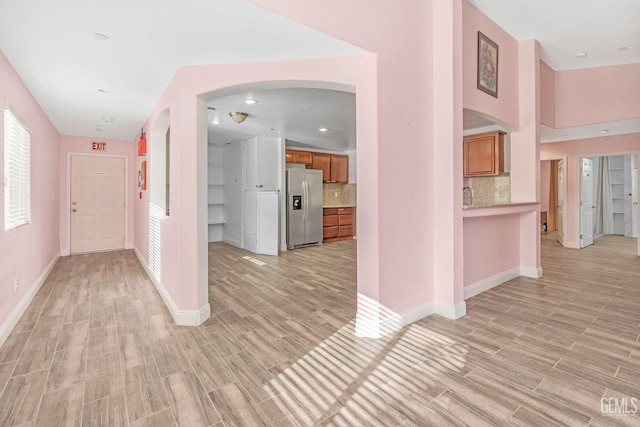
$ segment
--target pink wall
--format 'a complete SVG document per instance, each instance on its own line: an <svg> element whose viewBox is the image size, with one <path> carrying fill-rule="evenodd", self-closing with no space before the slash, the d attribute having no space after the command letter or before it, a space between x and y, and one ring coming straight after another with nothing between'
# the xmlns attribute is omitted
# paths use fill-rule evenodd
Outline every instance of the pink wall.
<svg viewBox="0 0 640 427"><path fill-rule="evenodd" d="M463 0L463 37L464 61L463 65L464 97L464 108L483 113L491 116L513 129L518 129L519 112L518 99L518 42L468 2ZM499 45L498 72L498 99L477 89L477 48L478 30Z"/></svg>
<svg viewBox="0 0 640 427"><path fill-rule="evenodd" d="M542 160L560 158L567 156L566 172L567 176L567 193L565 203L567 218L565 232L565 242L567 246L577 247L579 231L579 171L578 158L602 155L609 155L635 153L640 154L640 133L610 136L545 144L541 144L540 156Z"/></svg>
<svg viewBox="0 0 640 427"><path fill-rule="evenodd" d="M511 215L506 215L472 218L464 218L464 287L512 269L520 267L520 254L518 249L520 245L520 213Z"/></svg>
<svg viewBox="0 0 640 427"><path fill-rule="evenodd" d="M57 160L59 145L59 134L3 54L0 51L0 99L8 100L14 112L32 132L31 141L31 184L32 222L28 225L5 232L4 226L0 226L0 343L11 319L10 315L20 302L37 284L38 279L59 251L58 225L58 207L59 189L58 178L59 166ZM4 138L0 137L0 167L3 168ZM4 212L4 186L0 186L0 203ZM19 289L14 291L14 279L19 278ZM0 129L4 130L4 114L0 118Z"/></svg>
<svg viewBox="0 0 640 427"><path fill-rule="evenodd" d="M540 119L542 124L555 128L556 120L556 86L555 71L542 61L540 61Z"/></svg>
<svg viewBox="0 0 640 427"><path fill-rule="evenodd" d="M559 128L624 119L640 117L640 102L637 97L640 92L640 63L614 66L562 71L555 72L556 127Z"/></svg>
<svg viewBox="0 0 640 427"><path fill-rule="evenodd" d="M138 147L132 141L114 140L110 139L70 136L60 136L59 163L59 186L60 190L59 207L59 213L60 217L59 228L60 250L63 255L69 255L69 243L68 215L70 203L69 198L69 183L68 178L69 170L68 158L69 154L86 154L94 156L111 155L126 156L127 188L127 228L125 232L125 247L132 247L134 232L134 199L137 195L137 170L134 166L134 147ZM106 142L107 146L107 151L103 153L92 152L91 145L93 141Z"/></svg>

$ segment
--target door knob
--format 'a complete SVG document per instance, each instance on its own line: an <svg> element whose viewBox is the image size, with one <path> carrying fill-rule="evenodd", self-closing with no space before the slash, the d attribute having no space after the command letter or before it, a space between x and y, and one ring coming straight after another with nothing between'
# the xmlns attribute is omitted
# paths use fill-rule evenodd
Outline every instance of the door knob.
<svg viewBox="0 0 640 427"><path fill-rule="evenodd" d="M77 205L77 201L73 201L72 203L73 205Z"/></svg>
<svg viewBox="0 0 640 427"><path fill-rule="evenodd" d="M73 207L72 212L77 212L77 210L78 209L74 208Z"/></svg>

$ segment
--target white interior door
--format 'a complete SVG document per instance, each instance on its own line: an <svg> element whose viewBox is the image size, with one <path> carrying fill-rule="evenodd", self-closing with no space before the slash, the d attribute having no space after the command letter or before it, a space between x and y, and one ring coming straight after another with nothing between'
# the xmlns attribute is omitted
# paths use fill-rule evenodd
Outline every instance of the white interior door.
<svg viewBox="0 0 640 427"><path fill-rule="evenodd" d="M124 249L125 187L125 158L112 157L71 156L71 202L70 206L71 226L70 250L73 254L111 250Z"/></svg>
<svg viewBox="0 0 640 427"><path fill-rule="evenodd" d="M581 181L580 204L580 213L581 217L580 228L580 247L583 248L593 244L593 161L589 158L581 158Z"/></svg>
<svg viewBox="0 0 640 427"><path fill-rule="evenodd" d="M565 187L565 173L564 160L559 160L557 164L557 201L556 210L557 232L557 239L560 244L564 246L564 209Z"/></svg>

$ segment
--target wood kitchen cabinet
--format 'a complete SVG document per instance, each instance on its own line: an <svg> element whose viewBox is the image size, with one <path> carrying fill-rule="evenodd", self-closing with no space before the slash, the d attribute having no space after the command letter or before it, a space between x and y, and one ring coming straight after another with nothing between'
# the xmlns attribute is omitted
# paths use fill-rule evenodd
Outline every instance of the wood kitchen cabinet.
<svg viewBox="0 0 640 427"><path fill-rule="evenodd" d="M464 146L463 150L464 158L463 162L464 176L486 176L497 175L504 172L504 138L505 132L498 131L466 136L463 141Z"/></svg>
<svg viewBox="0 0 640 427"><path fill-rule="evenodd" d="M285 155L285 163L291 163L304 164L307 166L312 166L313 160L313 153L304 151L292 150L286 150Z"/></svg>
<svg viewBox="0 0 640 427"><path fill-rule="evenodd" d="M342 183L347 184L349 181L349 173L348 169L349 159L348 155L342 155L323 153L313 153L313 159L312 168L315 169L322 170L323 174L323 182L330 183Z"/></svg>
<svg viewBox="0 0 640 427"><path fill-rule="evenodd" d="M355 228L356 218L355 207L343 207L339 208L323 208L323 243L327 243L335 241L352 239L355 234Z"/></svg>

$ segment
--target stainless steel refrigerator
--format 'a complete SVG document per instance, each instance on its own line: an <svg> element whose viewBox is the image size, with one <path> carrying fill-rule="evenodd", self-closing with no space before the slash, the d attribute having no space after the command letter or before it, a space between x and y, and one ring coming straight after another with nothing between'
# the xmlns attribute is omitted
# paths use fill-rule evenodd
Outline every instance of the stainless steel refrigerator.
<svg viewBox="0 0 640 427"><path fill-rule="evenodd" d="M322 171L318 170L297 168L286 170L287 184L287 247L291 249L307 245L320 244L323 239L323 211L322 204L323 200L322 177Z"/></svg>

